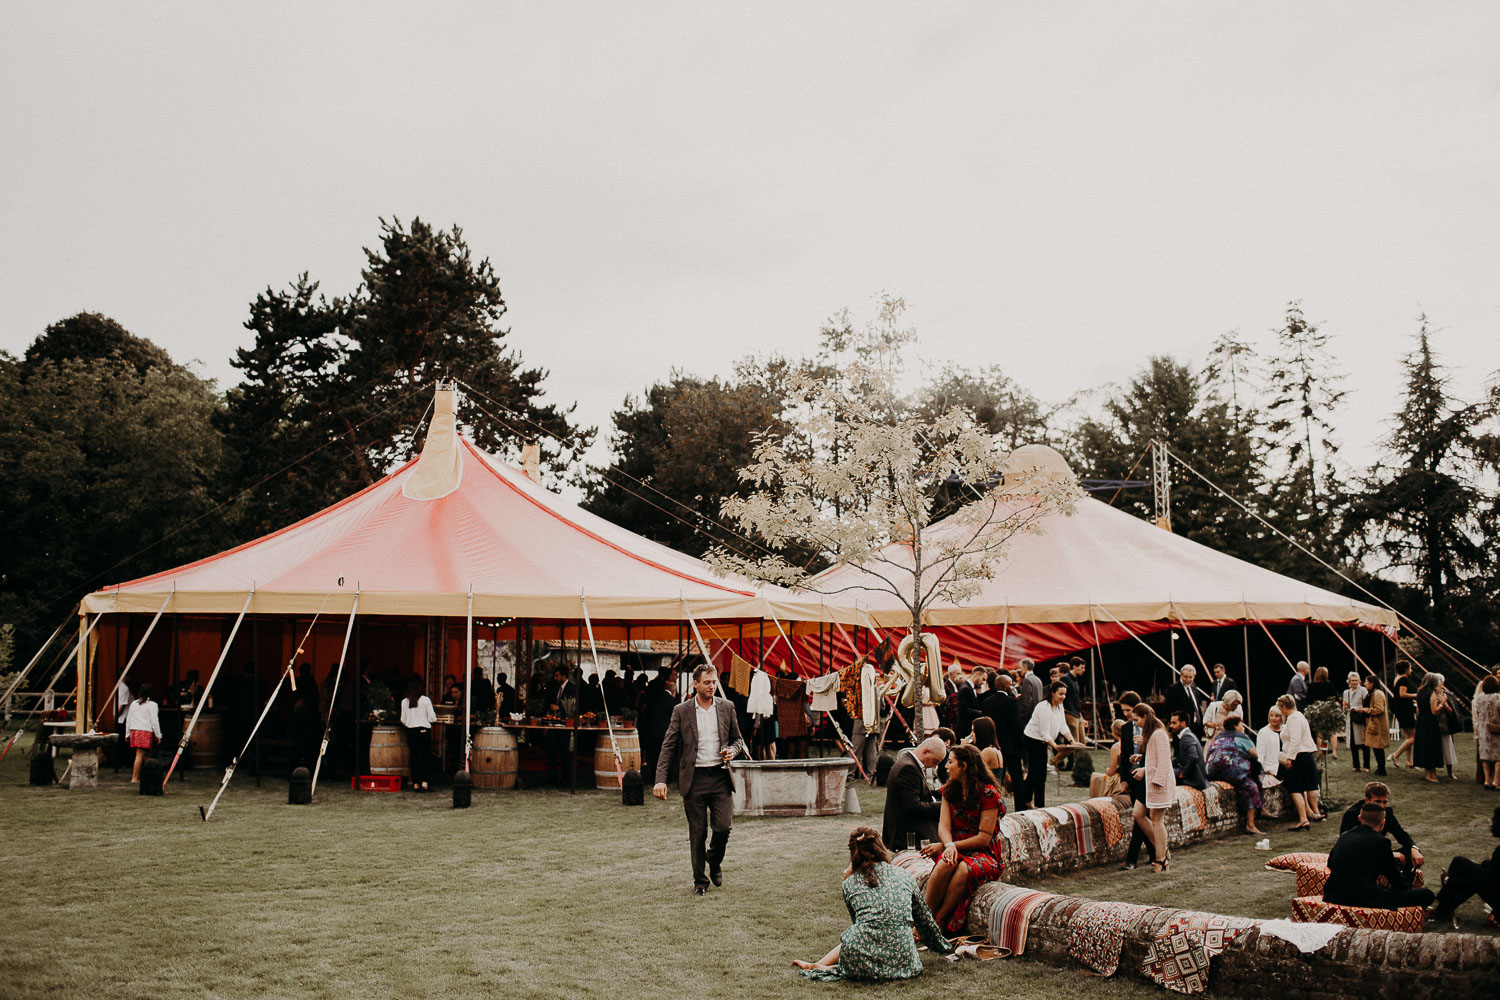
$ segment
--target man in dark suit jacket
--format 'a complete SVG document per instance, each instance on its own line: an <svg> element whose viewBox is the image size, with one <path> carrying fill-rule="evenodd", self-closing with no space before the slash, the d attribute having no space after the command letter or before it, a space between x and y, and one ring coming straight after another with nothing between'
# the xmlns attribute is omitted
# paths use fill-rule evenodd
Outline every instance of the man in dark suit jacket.
<svg viewBox="0 0 1500 1000"><path fill-rule="evenodd" d="M696 896L705 894L710 880L716 886L722 886L721 866L732 825L733 786L727 764L737 756L750 756L741 734L732 702L715 696L718 679L716 668L711 663L698 666L693 673L694 697L675 706L658 757L653 795L663 801L667 794L667 779L675 766L679 791L683 796L689 830L690 856ZM706 833L712 829L712 839L705 848Z"/></svg>
<svg viewBox="0 0 1500 1000"><path fill-rule="evenodd" d="M1399 869L1403 874L1403 887L1412 885L1414 871L1422 865L1425 859L1422 853L1416 846L1413 838L1402 826L1389 802L1390 788L1383 782L1373 781L1365 784L1363 801L1355 803L1346 810L1341 819L1340 834L1347 832L1359 824L1359 814L1363 803L1371 803L1385 809L1383 835L1394 840L1397 846L1392 848Z"/></svg>
<svg viewBox="0 0 1500 1000"><path fill-rule="evenodd" d="M1173 714L1168 727L1176 741L1174 760L1174 772L1178 783L1202 791L1206 790L1208 786L1202 743L1188 727L1187 713L1177 709Z"/></svg>
<svg viewBox="0 0 1500 1000"><path fill-rule="evenodd" d="M1024 757L1022 732L1024 725L1018 717L1019 704L1007 672L996 671L991 682L991 690L980 699L980 705L986 715L994 722L1004 769L1009 778L1013 795L1023 801L1026 791L1022 762Z"/></svg>
<svg viewBox="0 0 1500 1000"><path fill-rule="evenodd" d="M913 834L918 840L938 841L937 827L940 814L940 804L926 789L922 768L936 767L945 755L946 749L941 739L934 736L926 738L917 748L906 748L899 752L888 776L882 838L891 851L905 849L907 833Z"/></svg>
<svg viewBox="0 0 1500 1000"><path fill-rule="evenodd" d="M1227 675L1226 669L1222 663L1217 663L1212 666L1213 679L1212 696L1212 701L1222 701L1224 693L1230 690L1234 690L1234 683Z"/></svg>
<svg viewBox="0 0 1500 1000"><path fill-rule="evenodd" d="M1184 666L1179 673L1179 682L1168 688L1165 695L1165 705L1166 713L1169 718L1171 712L1180 710L1188 714L1188 727L1201 739L1203 734L1202 717L1206 699L1195 689L1196 668L1190 664Z"/></svg>
<svg viewBox="0 0 1500 1000"><path fill-rule="evenodd" d="M965 677L960 667L955 664L950 670L950 678L956 685L954 699L956 705L955 720L955 733L961 741L971 733L974 719L983 714L978 707L978 699L973 683Z"/></svg>
<svg viewBox="0 0 1500 1000"><path fill-rule="evenodd" d="M1383 889L1377 883L1377 877L1384 876L1392 887L1401 883L1401 876L1383 831L1386 810L1368 801L1361 806L1359 825L1341 835L1328 857L1329 877L1324 887L1323 900L1335 904L1388 909L1410 906L1428 907L1434 900L1433 891L1426 889Z"/></svg>
<svg viewBox="0 0 1500 1000"><path fill-rule="evenodd" d="M1438 894L1433 919L1439 921L1452 919L1457 928L1456 919L1453 915L1456 908L1476 893L1496 912L1500 912L1500 847L1496 847L1489 860L1477 864L1465 857L1455 857L1449 866L1447 880ZM1500 837L1500 806L1492 814L1490 831L1493 837Z"/></svg>

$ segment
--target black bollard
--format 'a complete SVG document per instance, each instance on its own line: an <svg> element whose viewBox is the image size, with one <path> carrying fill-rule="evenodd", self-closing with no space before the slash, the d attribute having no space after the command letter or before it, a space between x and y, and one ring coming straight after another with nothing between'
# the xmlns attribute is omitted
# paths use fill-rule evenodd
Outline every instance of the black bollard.
<svg viewBox="0 0 1500 1000"><path fill-rule="evenodd" d="M460 770L454 774L452 787L453 797L453 808L457 809L468 808L471 804L473 782L470 773L466 770Z"/></svg>
<svg viewBox="0 0 1500 1000"><path fill-rule="evenodd" d="M143 795L162 796L167 764L159 757L148 757L142 762L139 790L139 794Z"/></svg>
<svg viewBox="0 0 1500 1000"><path fill-rule="evenodd" d="M288 804L295 805L305 805L311 803L311 772L305 767L297 767L292 772L289 783Z"/></svg>
<svg viewBox="0 0 1500 1000"><path fill-rule="evenodd" d="M644 804L644 789L642 776L638 770L630 769L624 772L622 783L622 804L627 806Z"/></svg>

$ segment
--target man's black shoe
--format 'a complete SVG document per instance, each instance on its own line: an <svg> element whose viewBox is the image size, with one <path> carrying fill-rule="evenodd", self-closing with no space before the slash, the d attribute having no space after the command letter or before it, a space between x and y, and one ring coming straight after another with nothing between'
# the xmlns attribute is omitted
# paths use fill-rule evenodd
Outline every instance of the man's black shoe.
<svg viewBox="0 0 1500 1000"><path fill-rule="evenodd" d="M709 877L713 885L717 887L722 887L723 883L722 871L718 868L712 868L709 873Z"/></svg>
<svg viewBox="0 0 1500 1000"><path fill-rule="evenodd" d="M707 886L699 884L694 886L693 894L700 896L705 895L707 890Z"/></svg>

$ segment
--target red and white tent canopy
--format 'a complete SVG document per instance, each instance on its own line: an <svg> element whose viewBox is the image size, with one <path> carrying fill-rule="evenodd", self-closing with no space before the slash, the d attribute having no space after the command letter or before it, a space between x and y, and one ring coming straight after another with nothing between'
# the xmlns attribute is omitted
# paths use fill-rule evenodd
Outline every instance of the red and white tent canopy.
<svg viewBox="0 0 1500 1000"><path fill-rule="evenodd" d="M1038 532L1014 537L975 596L960 603L940 603L927 609L924 622L938 631L945 657L951 653L967 661L994 664L1000 659L1003 639L1007 663L1025 655L1039 660L1176 626L1303 622L1392 630L1398 625L1395 613L1293 579L1169 532L1093 498L1082 498L1071 516L1048 515ZM910 628L910 614L898 598L881 588L861 566L834 567L814 578L810 586L832 603L853 603L866 612L868 622L881 629ZM1062 456L1043 445L1017 449L1009 464L1032 475L1073 476ZM913 564L910 545L885 548L881 557L909 569ZM941 521L928 530L936 537L946 529ZM892 579L889 565L877 571Z"/></svg>
<svg viewBox="0 0 1500 1000"><path fill-rule="evenodd" d="M858 614L811 596L720 574L702 561L643 538L587 512L529 479L523 472L484 453L456 432L453 392L441 390L423 454L362 491L296 524L206 559L92 593L82 601L85 613L154 612L166 601L167 613L239 613L252 589L251 614L348 614L358 589L360 615L466 616L474 615L577 621L584 617L584 603L599 635L620 636L628 623L633 637L674 636L685 617L720 621L859 622Z"/></svg>

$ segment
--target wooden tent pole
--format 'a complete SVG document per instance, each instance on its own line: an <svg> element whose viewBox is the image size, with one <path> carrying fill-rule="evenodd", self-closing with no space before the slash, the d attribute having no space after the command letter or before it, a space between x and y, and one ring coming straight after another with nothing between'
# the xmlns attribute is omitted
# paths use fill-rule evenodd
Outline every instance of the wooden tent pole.
<svg viewBox="0 0 1500 1000"><path fill-rule="evenodd" d="M189 744L192 732L208 700L214 684L229 653L238 630L246 615L254 596L255 590L253 585L228 637L208 681L199 697L193 714L182 734L174 757L165 774L162 787L164 795L171 776L186 749Z"/></svg>

